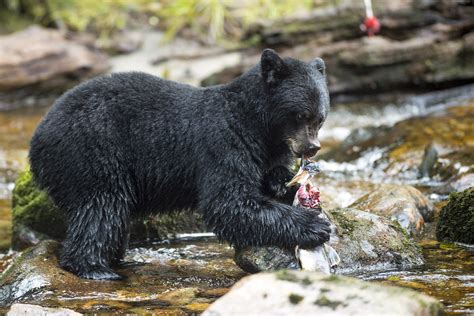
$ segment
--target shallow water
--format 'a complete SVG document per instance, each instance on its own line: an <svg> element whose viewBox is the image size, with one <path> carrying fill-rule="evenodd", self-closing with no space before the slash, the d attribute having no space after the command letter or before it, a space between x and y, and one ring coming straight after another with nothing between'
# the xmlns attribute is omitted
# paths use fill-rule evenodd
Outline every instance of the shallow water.
<svg viewBox="0 0 474 316"><path fill-rule="evenodd" d="M48 110L45 108L23 108L9 111L0 111L0 250L4 249L8 249L11 229L11 193L14 187L14 182L20 171L26 168L29 142L32 134L36 126L44 114Z"/></svg>
<svg viewBox="0 0 474 316"><path fill-rule="evenodd" d="M474 314L474 254L473 249L469 250L465 248L454 245L440 243L433 241L423 241L421 244L426 263L423 266L408 270L386 271L355 275L359 278L367 280L406 287L414 289L437 298L445 305L447 314L451 315L458 314Z"/></svg>

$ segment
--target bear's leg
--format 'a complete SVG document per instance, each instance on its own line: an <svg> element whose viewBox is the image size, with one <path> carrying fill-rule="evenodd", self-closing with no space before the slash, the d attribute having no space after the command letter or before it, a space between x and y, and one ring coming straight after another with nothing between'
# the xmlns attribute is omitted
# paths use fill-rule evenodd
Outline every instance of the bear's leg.
<svg viewBox="0 0 474 316"><path fill-rule="evenodd" d="M63 268L74 273L80 277L88 279L105 280L114 280L122 278L110 268L111 264L118 262L123 255L127 244L129 223L129 207L126 202L119 200L116 195L101 193L97 193L89 202L82 206L69 211L69 224L66 239L64 243L63 252L61 256L60 263Z"/></svg>
<svg viewBox="0 0 474 316"><path fill-rule="evenodd" d="M330 226L328 221L316 215L314 211L296 207L273 200L261 194L259 183L246 182L239 178L223 171L218 174L223 178L205 178L200 208L203 212L205 222L214 232L220 240L226 240L238 248L243 248L251 246L276 246L292 250L297 245L306 250L320 245L329 240L330 234Z"/></svg>

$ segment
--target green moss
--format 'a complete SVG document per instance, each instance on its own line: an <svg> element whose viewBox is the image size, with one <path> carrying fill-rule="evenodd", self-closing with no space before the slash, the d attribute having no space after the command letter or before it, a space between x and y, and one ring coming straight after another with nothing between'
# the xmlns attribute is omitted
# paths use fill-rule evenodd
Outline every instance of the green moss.
<svg viewBox="0 0 474 316"><path fill-rule="evenodd" d="M341 301L333 300L335 301L333 301L329 299L324 295L322 295L318 297L318 299L313 303L316 305L322 306L329 307L334 310L341 305L346 306L348 306Z"/></svg>
<svg viewBox="0 0 474 316"><path fill-rule="evenodd" d="M333 275L333 274L323 279L322 280L322 281L331 282L340 282L344 280L340 277L336 275Z"/></svg>
<svg viewBox="0 0 474 316"><path fill-rule="evenodd" d="M301 280L301 284L305 286L311 285L313 282L307 277L306 277Z"/></svg>
<svg viewBox="0 0 474 316"><path fill-rule="evenodd" d="M474 186L462 192L450 194L448 203L441 209L440 218L437 228L437 232L436 232L438 240L449 242L459 242L473 244L474 242Z"/></svg>
<svg viewBox="0 0 474 316"><path fill-rule="evenodd" d="M289 296L289 301L293 304L295 305L301 302L304 298L303 296L297 294L291 293Z"/></svg>
<svg viewBox="0 0 474 316"><path fill-rule="evenodd" d="M355 229L357 224L357 222L350 218L348 216L344 211L337 209L332 211L331 211L330 215L338 225L338 227L344 230L344 232L338 232L341 234L348 234L352 233Z"/></svg>
<svg viewBox="0 0 474 316"><path fill-rule="evenodd" d="M286 270L279 270L281 271L277 271L275 275L278 280L293 282L299 282L300 280L296 275Z"/></svg>
<svg viewBox="0 0 474 316"><path fill-rule="evenodd" d="M12 210L14 230L16 225L21 225L25 226L54 238L60 238L64 237L66 224L64 216L60 210L55 206L45 191L39 189L34 182L31 172L28 169L20 174L17 180L13 191L12 206Z"/></svg>

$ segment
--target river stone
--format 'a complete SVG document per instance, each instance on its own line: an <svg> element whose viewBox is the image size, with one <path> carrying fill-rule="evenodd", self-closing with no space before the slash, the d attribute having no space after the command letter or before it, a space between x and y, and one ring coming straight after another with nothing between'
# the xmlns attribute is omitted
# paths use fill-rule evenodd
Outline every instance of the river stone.
<svg viewBox="0 0 474 316"><path fill-rule="evenodd" d="M22 31L0 37L0 91L4 91L46 82L50 87L69 86L72 81L76 82L79 80L103 73L109 69L106 55L86 46L68 39L64 33L56 30L32 26Z"/></svg>
<svg viewBox="0 0 474 316"><path fill-rule="evenodd" d="M9 310L6 315L9 316L39 315L58 316L78 316L83 315L74 311L70 309L64 308L55 308L43 307L38 305L26 304L21 304L13 304Z"/></svg>
<svg viewBox="0 0 474 316"><path fill-rule="evenodd" d="M437 230L436 234L439 241L458 242L469 244L474 244L474 186L462 192L456 193L452 193L449 198L449 202L441 209L440 218L437 226Z"/></svg>
<svg viewBox="0 0 474 316"><path fill-rule="evenodd" d="M443 311L443 306L438 300L413 290L367 282L351 278L333 275L329 276L323 274L300 271L289 271L284 270L273 273L262 273L246 277L240 281L225 295L214 303L204 312L203 316L236 315L363 315L441 315Z"/></svg>
<svg viewBox="0 0 474 316"><path fill-rule="evenodd" d="M423 264L423 259L420 248L409 237L399 224L383 217L351 208L333 209L327 213L336 227L336 233L331 235L330 245L335 249L341 258L341 262L335 271L338 274L349 274L366 271L409 267ZM256 247L236 251L234 258L239 266L246 271L252 273L263 271L281 269L295 269L296 259L293 252L288 251L274 247Z"/></svg>
<svg viewBox="0 0 474 316"><path fill-rule="evenodd" d="M38 244L39 241L49 239L61 240L65 237L66 229L66 220L63 214L53 203L46 192L38 188L33 179L30 171L26 170L21 173L16 181L12 199L13 234L12 239L12 248L18 250L24 249L30 246ZM183 212L179 213L151 216L145 219L139 219L135 220L131 228L131 241L144 241L148 240L155 241L165 239L179 233L185 233L202 232L206 231L204 223L201 216L198 212Z"/></svg>
<svg viewBox="0 0 474 316"><path fill-rule="evenodd" d="M412 235L416 235L420 233L423 227L425 221L431 221L433 216L434 208L433 204L418 190L411 186L391 185L385 184L379 186L377 189L363 196L348 207L350 207L358 209L383 216L398 222L402 228Z"/></svg>

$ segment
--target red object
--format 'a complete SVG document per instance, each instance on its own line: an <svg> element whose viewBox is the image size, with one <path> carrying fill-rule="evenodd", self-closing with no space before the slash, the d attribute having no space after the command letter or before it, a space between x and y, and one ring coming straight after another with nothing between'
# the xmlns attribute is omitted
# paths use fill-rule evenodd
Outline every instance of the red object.
<svg viewBox="0 0 474 316"><path fill-rule="evenodd" d="M308 184L300 186L297 192L297 194L298 200L301 206L309 208L318 208L320 205L320 192L317 187L313 187L309 184Z"/></svg>
<svg viewBox="0 0 474 316"><path fill-rule="evenodd" d="M380 31L381 26L379 20L374 16L370 17L366 17L362 25L361 26L362 31L368 32L367 33L369 37L374 35Z"/></svg>

